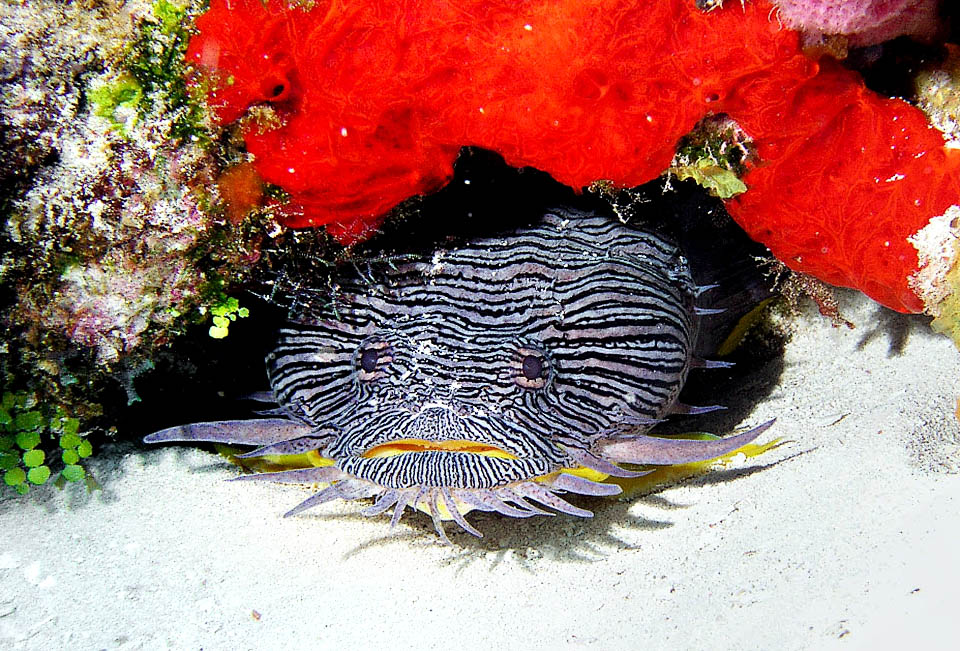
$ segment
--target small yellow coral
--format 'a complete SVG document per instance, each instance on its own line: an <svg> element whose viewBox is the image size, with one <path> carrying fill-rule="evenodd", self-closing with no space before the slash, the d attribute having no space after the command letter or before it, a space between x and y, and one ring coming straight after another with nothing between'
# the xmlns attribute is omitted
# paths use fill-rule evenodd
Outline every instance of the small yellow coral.
<svg viewBox="0 0 960 651"><path fill-rule="evenodd" d="M931 327L937 332L948 335L960 348L960 264L960 206L953 205L942 215L933 218L928 225L908 239L918 251L919 269L910 279L910 286L924 302L926 313L934 317Z"/></svg>
<svg viewBox="0 0 960 651"><path fill-rule="evenodd" d="M942 131L950 139L952 146L960 146L960 45L946 44L948 56L944 62L920 71L914 81L919 107L928 115L932 124Z"/></svg>
<svg viewBox="0 0 960 651"><path fill-rule="evenodd" d="M939 312L931 325L933 330L951 337L956 345L960 348L960 266L955 262L952 268L947 273L944 281L949 290L949 294L938 306ZM960 242L954 242L955 261L960 257Z"/></svg>

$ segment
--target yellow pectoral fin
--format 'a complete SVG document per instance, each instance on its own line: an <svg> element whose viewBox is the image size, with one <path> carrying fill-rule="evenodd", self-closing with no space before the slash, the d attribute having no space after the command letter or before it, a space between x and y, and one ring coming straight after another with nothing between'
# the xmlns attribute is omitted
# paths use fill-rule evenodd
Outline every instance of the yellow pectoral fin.
<svg viewBox="0 0 960 651"><path fill-rule="evenodd" d="M717 458L690 463L666 466L647 466L653 468L653 472L638 478L610 478L621 487L624 492L618 497L622 499L629 499L652 492L657 488L678 483L692 477L706 472L714 468L728 465L737 456L742 454L748 458L755 457L779 446L784 442L780 437L767 443L760 444L750 443ZM718 438L712 435L700 433L681 435L674 438Z"/></svg>
<svg viewBox="0 0 960 651"><path fill-rule="evenodd" d="M740 319L716 352L717 357L726 357L735 351L744 339L751 328L759 322L765 315L773 300L774 299L770 298L763 301Z"/></svg>
<svg viewBox="0 0 960 651"><path fill-rule="evenodd" d="M535 478L535 481L549 484L559 473L564 473L580 477L595 482L605 482L609 477L609 475L593 469L581 466L574 468L565 468L555 472Z"/></svg>
<svg viewBox="0 0 960 651"><path fill-rule="evenodd" d="M238 448L231 446L216 444L217 451L232 463L246 470L254 472L273 472L314 467L326 467L334 464L333 460L322 456L316 449L305 453L290 455L266 455L254 457L240 458L236 455L243 453Z"/></svg>

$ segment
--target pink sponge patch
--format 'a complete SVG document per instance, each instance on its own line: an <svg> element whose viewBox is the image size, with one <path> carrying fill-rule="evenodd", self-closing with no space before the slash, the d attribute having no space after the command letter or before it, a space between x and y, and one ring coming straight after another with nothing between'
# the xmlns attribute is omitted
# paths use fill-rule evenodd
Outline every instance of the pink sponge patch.
<svg viewBox="0 0 960 651"><path fill-rule="evenodd" d="M773 0L779 10L778 15L786 26L812 34L835 34L848 36L852 46L863 46L878 43L904 35L922 39L932 38L938 30L940 23L938 13L939 0Z"/></svg>

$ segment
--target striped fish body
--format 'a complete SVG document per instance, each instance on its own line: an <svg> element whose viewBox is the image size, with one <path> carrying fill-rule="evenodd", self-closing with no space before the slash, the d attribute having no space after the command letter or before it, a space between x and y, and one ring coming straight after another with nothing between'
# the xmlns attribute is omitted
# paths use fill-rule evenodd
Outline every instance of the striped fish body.
<svg viewBox="0 0 960 651"><path fill-rule="evenodd" d="M279 418L186 425L151 434L146 441L214 441L260 445L245 457L308 456L311 467L244 477L271 481L321 483L324 488L289 512L288 516L332 499L377 498L363 513L378 514L392 507L394 524L409 505L432 514L439 535L445 536L441 521L452 519L470 533L481 535L463 516L470 510L494 511L519 518L544 513L543 506L581 517L591 513L565 501L561 494L610 495L620 492L618 485L601 482L609 476L629 477L643 475L620 464L682 464L719 457L752 441L769 423L737 436L707 441L656 438L644 432L673 410L692 364L699 316L693 302L700 291L676 242L659 232L631 227L610 216L560 208L548 211L536 224L496 237L473 239L409 262L366 273L342 272L332 284L331 300L283 329L266 363Z"/></svg>
<svg viewBox="0 0 960 651"><path fill-rule="evenodd" d="M693 304L696 290L678 246L661 234L631 228L610 217L554 209L537 224L505 236L473 240L453 249L435 251L431 258L385 270L375 281L355 275L340 276L334 287L337 300L325 318L284 329L267 363L272 386L280 404L298 407L300 417L315 427L334 427L338 432L324 452L345 472L395 489L415 487L492 488L578 465L569 452L589 453L597 439L661 418L675 401L690 367L695 324ZM395 451L397 441L445 443L450 450L424 444L419 451L380 457L375 450ZM456 450L456 441L480 445L488 454Z"/></svg>

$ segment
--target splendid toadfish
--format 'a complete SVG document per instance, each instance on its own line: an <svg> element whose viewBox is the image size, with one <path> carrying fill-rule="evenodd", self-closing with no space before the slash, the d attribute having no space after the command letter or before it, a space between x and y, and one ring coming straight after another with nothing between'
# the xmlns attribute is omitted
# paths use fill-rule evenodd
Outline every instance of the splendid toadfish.
<svg viewBox="0 0 960 651"><path fill-rule="evenodd" d="M723 439L693 440L649 436L646 432L671 413L697 413L677 400L691 367L720 365L695 356L700 320L713 311L696 306L710 288L697 285L676 240L658 230L625 224L612 215L555 207L535 223L505 235L475 238L416 260L390 265L377 275L341 272L332 284L334 300L281 329L276 344L266 359L273 400L280 406L261 419L200 423L169 428L146 437L145 442L216 442L259 446L241 457L302 459L302 468L242 476L246 479L321 485L321 489L286 514L292 515L334 499L374 498L363 514L372 515L391 510L394 525L408 506L429 512L440 536L446 539L442 522L451 519L470 534L482 535L464 516L474 509L522 518L555 511L588 518L592 513L565 500L568 495L606 496L621 492L607 477L636 477L650 470L634 466L681 464L717 458L754 441L771 423Z"/></svg>

